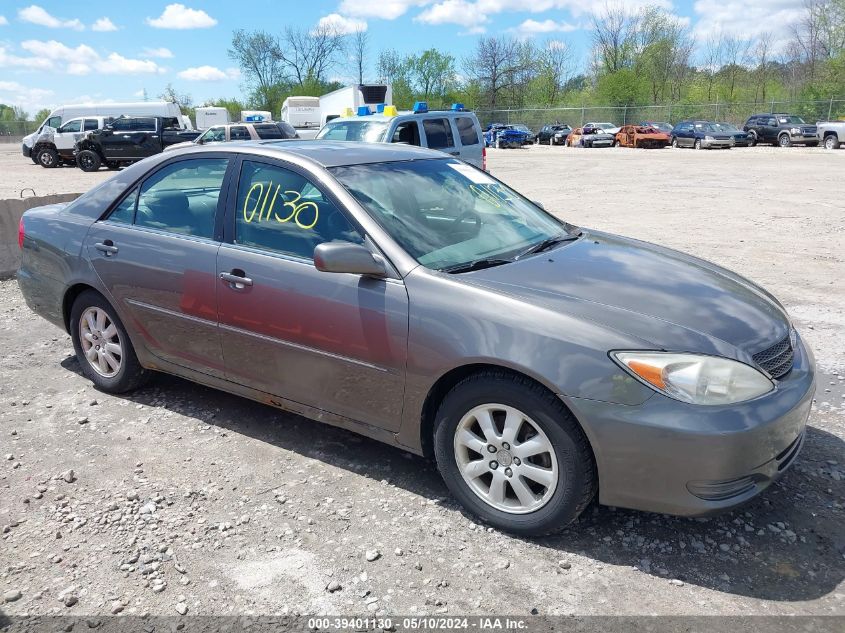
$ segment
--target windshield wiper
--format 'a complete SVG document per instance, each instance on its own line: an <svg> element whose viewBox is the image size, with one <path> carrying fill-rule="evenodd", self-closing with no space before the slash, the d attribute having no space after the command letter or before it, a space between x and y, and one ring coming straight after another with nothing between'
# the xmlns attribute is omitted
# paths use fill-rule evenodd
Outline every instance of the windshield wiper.
<svg viewBox="0 0 845 633"><path fill-rule="evenodd" d="M509 259L504 259L484 258L465 263L447 267L440 269L442 272L451 273L461 273L493 267L505 264L511 263L515 260Z"/></svg>
<svg viewBox="0 0 845 633"><path fill-rule="evenodd" d="M515 259L519 259L525 256L545 251L560 243L577 240L581 235L580 231L576 234L562 233L544 240L532 246L515 257Z"/></svg>

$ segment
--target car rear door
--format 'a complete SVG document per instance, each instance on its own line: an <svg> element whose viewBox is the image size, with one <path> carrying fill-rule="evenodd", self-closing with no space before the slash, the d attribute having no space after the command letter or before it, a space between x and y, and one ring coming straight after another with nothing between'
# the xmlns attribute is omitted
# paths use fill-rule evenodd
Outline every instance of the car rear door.
<svg viewBox="0 0 845 633"><path fill-rule="evenodd" d="M450 154L457 157L461 153L456 146L455 135L450 122L448 118L443 117L422 118L423 138L423 146Z"/></svg>
<svg viewBox="0 0 845 633"><path fill-rule="evenodd" d="M274 159L251 157L242 161L237 187L231 187L227 204L225 243L220 248L217 263L217 289L219 316L227 379L289 401L390 430L399 430L403 399L408 322L408 297L401 279L378 279L357 275L320 272L313 265L313 248L323 242L336 240L363 243L364 238L327 186L299 167Z"/></svg>
<svg viewBox="0 0 845 633"><path fill-rule="evenodd" d="M222 350L218 333L216 263L222 232L222 212L226 195L221 195L230 158L217 153L189 159L178 158L167 161L124 196L104 218L93 224L86 238L85 251L111 300L136 344L140 342L154 356L176 365L218 377L224 377Z"/></svg>
<svg viewBox="0 0 845 633"><path fill-rule="evenodd" d="M483 160L482 155L482 143L480 135L480 127L474 117L466 115L457 115L452 120L454 133L458 143L458 152L457 157L481 169Z"/></svg>

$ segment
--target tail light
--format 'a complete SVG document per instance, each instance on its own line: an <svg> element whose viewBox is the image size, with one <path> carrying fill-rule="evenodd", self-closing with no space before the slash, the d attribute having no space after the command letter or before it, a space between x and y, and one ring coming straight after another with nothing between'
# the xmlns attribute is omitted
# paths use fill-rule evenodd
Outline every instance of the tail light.
<svg viewBox="0 0 845 633"><path fill-rule="evenodd" d="M482 170L484 171L488 171L487 164L487 158L486 147L482 147Z"/></svg>
<svg viewBox="0 0 845 633"><path fill-rule="evenodd" d="M19 222L18 241L18 245L21 250L23 247L25 236L25 230L23 218L21 218Z"/></svg>

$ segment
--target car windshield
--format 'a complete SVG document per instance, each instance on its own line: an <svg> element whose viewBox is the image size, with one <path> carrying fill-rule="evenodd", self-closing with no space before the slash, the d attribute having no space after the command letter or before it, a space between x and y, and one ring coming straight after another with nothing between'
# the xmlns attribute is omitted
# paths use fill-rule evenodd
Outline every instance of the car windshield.
<svg viewBox="0 0 845 633"><path fill-rule="evenodd" d="M360 120L338 120L329 122L320 130L316 137L318 139L341 141L352 141L379 142L383 141L388 125L388 121Z"/></svg>
<svg viewBox="0 0 845 633"><path fill-rule="evenodd" d="M555 126L553 129L556 131L564 131L571 130L570 126L566 125L562 125L564 126Z"/></svg>
<svg viewBox="0 0 845 633"><path fill-rule="evenodd" d="M801 117L797 116L782 116L777 118L780 124L804 124L805 122Z"/></svg>
<svg viewBox="0 0 845 633"><path fill-rule="evenodd" d="M727 123L718 123L717 128L721 131L729 132L734 133L739 131L737 127L731 124Z"/></svg>
<svg viewBox="0 0 845 633"><path fill-rule="evenodd" d="M486 173L457 160L430 159L337 167L329 169L337 179L408 253L424 266L439 270L457 269L488 260L511 260L546 241L559 236L565 239L576 230L566 223L556 219Z"/></svg>
<svg viewBox="0 0 845 633"><path fill-rule="evenodd" d="M695 129L704 132L716 132L721 131L716 124L706 123L695 123Z"/></svg>
<svg viewBox="0 0 845 633"><path fill-rule="evenodd" d="M520 131L524 131L526 132L530 131L528 127L525 125L519 124L515 124L511 126L512 128Z"/></svg>
<svg viewBox="0 0 845 633"><path fill-rule="evenodd" d="M607 122L600 122L594 124L593 123L594 127L601 129L615 128L616 127L613 123Z"/></svg>

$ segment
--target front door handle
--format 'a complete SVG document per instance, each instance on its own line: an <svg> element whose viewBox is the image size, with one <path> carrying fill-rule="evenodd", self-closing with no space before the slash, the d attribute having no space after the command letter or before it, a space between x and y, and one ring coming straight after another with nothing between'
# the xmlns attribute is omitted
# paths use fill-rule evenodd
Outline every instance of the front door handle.
<svg viewBox="0 0 845 633"><path fill-rule="evenodd" d="M248 278L242 270L236 269L230 273L222 272L219 274L220 279L230 284L230 287L237 289L243 289L244 287L253 285L252 279Z"/></svg>
<svg viewBox="0 0 845 633"><path fill-rule="evenodd" d="M115 254L118 252L118 248L113 244L112 240L107 239L100 243L95 243L95 248L99 251L103 252L107 257Z"/></svg>

